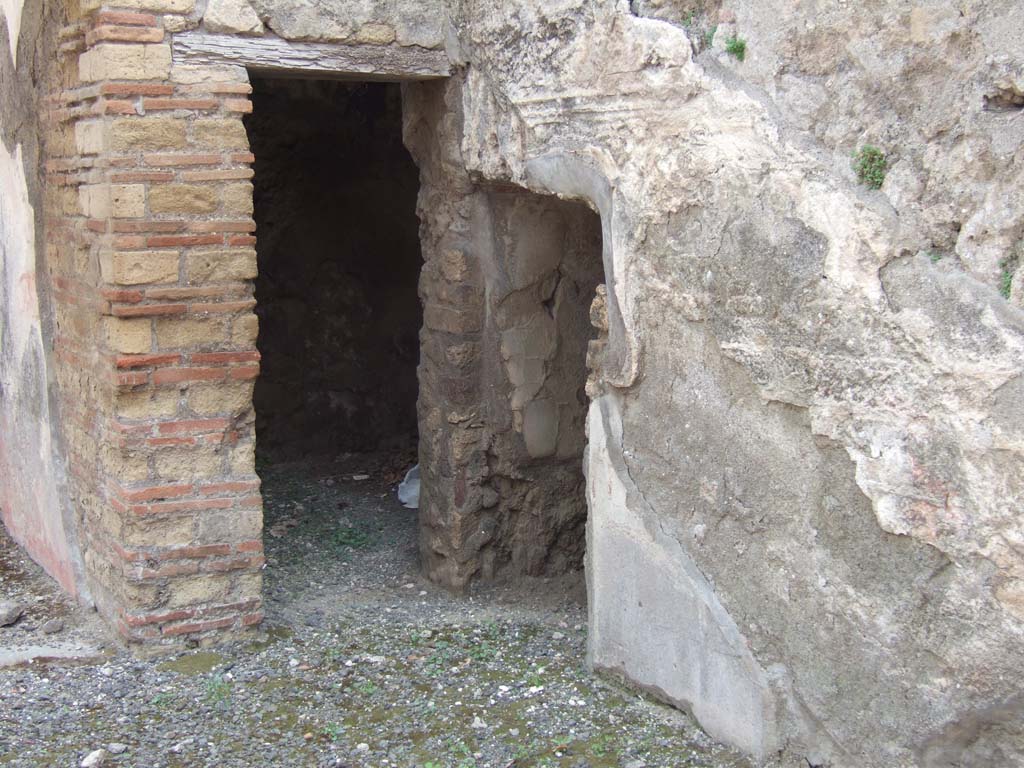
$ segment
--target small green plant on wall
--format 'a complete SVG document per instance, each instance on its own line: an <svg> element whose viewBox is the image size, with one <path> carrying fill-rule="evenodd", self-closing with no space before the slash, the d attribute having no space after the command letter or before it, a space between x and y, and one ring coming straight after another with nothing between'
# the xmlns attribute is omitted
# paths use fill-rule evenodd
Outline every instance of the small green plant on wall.
<svg viewBox="0 0 1024 768"><path fill-rule="evenodd" d="M878 148L871 145L864 145L854 154L854 168L859 182L864 184L871 189L879 189L883 184L887 169L887 160L885 154Z"/></svg>
<svg viewBox="0 0 1024 768"><path fill-rule="evenodd" d="M736 36L727 39L725 50L741 62L745 60L746 44L745 39Z"/></svg>
<svg viewBox="0 0 1024 768"><path fill-rule="evenodd" d="M1006 299L1010 299L1011 295L1013 281L1015 273L1019 265L1021 254L1024 253L1024 240L1017 243L1013 253L1000 261L999 266L1000 270L999 287L1000 294Z"/></svg>

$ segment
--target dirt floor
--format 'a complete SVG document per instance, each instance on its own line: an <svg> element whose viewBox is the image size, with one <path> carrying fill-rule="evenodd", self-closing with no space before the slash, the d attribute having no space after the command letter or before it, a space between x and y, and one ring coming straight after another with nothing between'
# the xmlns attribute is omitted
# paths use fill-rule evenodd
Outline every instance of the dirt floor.
<svg viewBox="0 0 1024 768"><path fill-rule="evenodd" d="M588 673L585 667L586 609L582 575L476 588L456 597L419 577L415 510L404 509L395 498L395 486L407 465L404 458L351 455L326 463L307 462L263 467L267 562L265 573L266 622L250 639L213 650L191 650L156 659L140 660L118 646L93 613L73 604L0 532L0 603L13 600L26 609L18 623L0 629L0 766L77 766L90 759L107 766L353 766L439 768L554 766L608 768L707 766L743 768L751 764L707 739L685 715Z"/></svg>

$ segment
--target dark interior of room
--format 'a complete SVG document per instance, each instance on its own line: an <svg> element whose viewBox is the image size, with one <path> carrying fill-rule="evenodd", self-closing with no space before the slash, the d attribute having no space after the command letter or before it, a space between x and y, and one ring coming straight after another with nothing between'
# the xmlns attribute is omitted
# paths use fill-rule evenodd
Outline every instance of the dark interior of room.
<svg viewBox="0 0 1024 768"><path fill-rule="evenodd" d="M343 453L414 448L416 440L417 363L422 312L417 289L421 261L416 210L418 171L402 142L401 98L398 84L253 78L253 112L245 121L255 159L254 198L259 276L255 283L262 369L254 393L259 460L276 461Z"/></svg>

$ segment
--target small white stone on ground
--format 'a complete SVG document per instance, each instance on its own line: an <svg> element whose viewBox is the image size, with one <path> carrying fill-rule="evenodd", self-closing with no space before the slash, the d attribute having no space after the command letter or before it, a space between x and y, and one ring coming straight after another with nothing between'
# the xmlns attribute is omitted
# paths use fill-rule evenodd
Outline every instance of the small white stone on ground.
<svg viewBox="0 0 1024 768"><path fill-rule="evenodd" d="M107 751L101 748L91 752L80 762L80 768L95 768L104 764L107 756Z"/></svg>

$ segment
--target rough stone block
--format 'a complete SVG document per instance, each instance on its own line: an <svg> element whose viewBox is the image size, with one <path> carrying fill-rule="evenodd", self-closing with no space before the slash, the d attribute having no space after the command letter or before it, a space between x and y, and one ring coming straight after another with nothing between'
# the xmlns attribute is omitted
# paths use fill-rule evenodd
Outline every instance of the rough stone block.
<svg viewBox="0 0 1024 768"><path fill-rule="evenodd" d="M177 414L181 394L176 390L161 389L155 390L129 391L118 394L115 401L115 410L119 417L130 419L148 419L165 418Z"/></svg>
<svg viewBox="0 0 1024 768"><path fill-rule="evenodd" d="M102 278L105 282L120 285L129 285L178 282L179 273L179 255L177 251L131 251L127 252L109 252L101 255L100 261Z"/></svg>
<svg viewBox="0 0 1024 768"><path fill-rule="evenodd" d="M186 545L194 539L194 522L191 516L160 519L148 517L138 521L127 527L124 533L124 544L129 547L166 547Z"/></svg>
<svg viewBox="0 0 1024 768"><path fill-rule="evenodd" d="M234 345L241 348L250 348L255 347L259 329L259 324L258 317L251 313L237 318L232 325L231 340Z"/></svg>
<svg viewBox="0 0 1024 768"><path fill-rule="evenodd" d="M156 334L158 348L164 349L196 347L222 343L228 339L223 319L168 319L156 320Z"/></svg>
<svg viewBox="0 0 1024 768"><path fill-rule="evenodd" d="M212 415L217 414L233 416L252 407L252 384L248 382L240 382L211 385L199 385L191 387L188 393L188 407L198 415Z"/></svg>
<svg viewBox="0 0 1024 768"><path fill-rule="evenodd" d="M480 331L482 327L482 317L480 312L465 311L457 308L432 304L428 304L424 310L424 325L429 329L454 334L474 333Z"/></svg>
<svg viewBox="0 0 1024 768"><path fill-rule="evenodd" d="M257 274L256 250L245 248L196 253L188 255L186 266L187 280L192 284L201 284L220 281L232 281L254 279Z"/></svg>
<svg viewBox="0 0 1024 768"><path fill-rule="evenodd" d="M166 607L171 608L194 605L211 602L228 602L232 591L232 577L228 575L220 575L206 574L203 575L173 580L169 585L167 602Z"/></svg>
<svg viewBox="0 0 1024 768"><path fill-rule="evenodd" d="M122 484L136 483L146 480L150 474L148 453L135 450L127 450L108 445L104 445L101 449L101 461L102 469L108 477L114 477Z"/></svg>
<svg viewBox="0 0 1024 768"><path fill-rule="evenodd" d="M253 187L251 183L228 184L223 188L221 194L224 213L251 216L253 212Z"/></svg>
<svg viewBox="0 0 1024 768"><path fill-rule="evenodd" d="M262 525L262 510L227 510L207 513L202 516L199 522L199 537L203 542L234 543L256 540L261 537Z"/></svg>
<svg viewBox="0 0 1024 768"><path fill-rule="evenodd" d="M466 279L469 274L470 268L469 260L466 254L459 250L451 249L443 252L438 260L438 264L441 274L445 280L452 282L460 282Z"/></svg>
<svg viewBox="0 0 1024 768"><path fill-rule="evenodd" d="M103 317L103 329L105 344L110 350L127 354L137 354L150 352L152 347L152 337L151 320L147 318L129 318Z"/></svg>
<svg viewBox="0 0 1024 768"><path fill-rule="evenodd" d="M387 24L372 22L359 27L355 35L355 40L360 43L375 44L385 45L395 41L396 34L394 28Z"/></svg>
<svg viewBox="0 0 1024 768"><path fill-rule="evenodd" d="M186 135L187 121L169 117L130 117L114 119L111 127L110 146L113 151L172 149L180 149L185 147L187 143Z"/></svg>
<svg viewBox="0 0 1024 768"><path fill-rule="evenodd" d="M161 43L141 44L101 43L79 55L79 77L84 82L94 82L102 80L166 80L170 73L171 57L170 45Z"/></svg>
<svg viewBox="0 0 1024 768"><path fill-rule="evenodd" d="M78 208L82 214L89 218L102 219L108 218L110 214L110 192L109 185L101 184L97 185L83 185L78 188L79 202Z"/></svg>
<svg viewBox="0 0 1024 768"><path fill-rule="evenodd" d="M230 469L232 474L240 476L250 476L255 474L255 442L250 440L246 442L241 442L234 445L231 450L230 463Z"/></svg>
<svg viewBox="0 0 1024 768"><path fill-rule="evenodd" d="M193 142L200 147L214 149L225 149L246 150L250 147L244 125L239 118L208 118L195 120L192 130Z"/></svg>
<svg viewBox="0 0 1024 768"><path fill-rule="evenodd" d="M80 121L75 124L75 148L79 154L100 154L107 150L107 127L104 121L100 120Z"/></svg>
<svg viewBox="0 0 1024 768"><path fill-rule="evenodd" d="M127 185L123 184L107 185L100 185L83 185L79 190L81 212L87 217L99 219L113 218L137 218L145 215L145 185L133 184Z"/></svg>
<svg viewBox="0 0 1024 768"><path fill-rule="evenodd" d="M222 472L223 464L223 455L217 446L189 446L188 447L164 449L156 453L154 460L154 467L160 478L179 482L219 476Z"/></svg>
<svg viewBox="0 0 1024 768"><path fill-rule="evenodd" d="M450 345L445 348L445 358L448 363L459 368L465 368L475 363L479 360L481 352L479 344L474 342L464 342Z"/></svg>
<svg viewBox="0 0 1024 768"><path fill-rule="evenodd" d="M185 184L170 184L152 187L150 191L150 212L156 214L197 214L210 213L218 209L219 203L216 187Z"/></svg>
<svg viewBox="0 0 1024 768"><path fill-rule="evenodd" d="M245 0L210 0L203 18L203 23L207 30L214 32L234 34L261 34L265 31L263 25L258 15Z"/></svg>
<svg viewBox="0 0 1024 768"><path fill-rule="evenodd" d="M146 188L143 184L112 184L110 188L110 216L117 218L136 218L145 216Z"/></svg>

